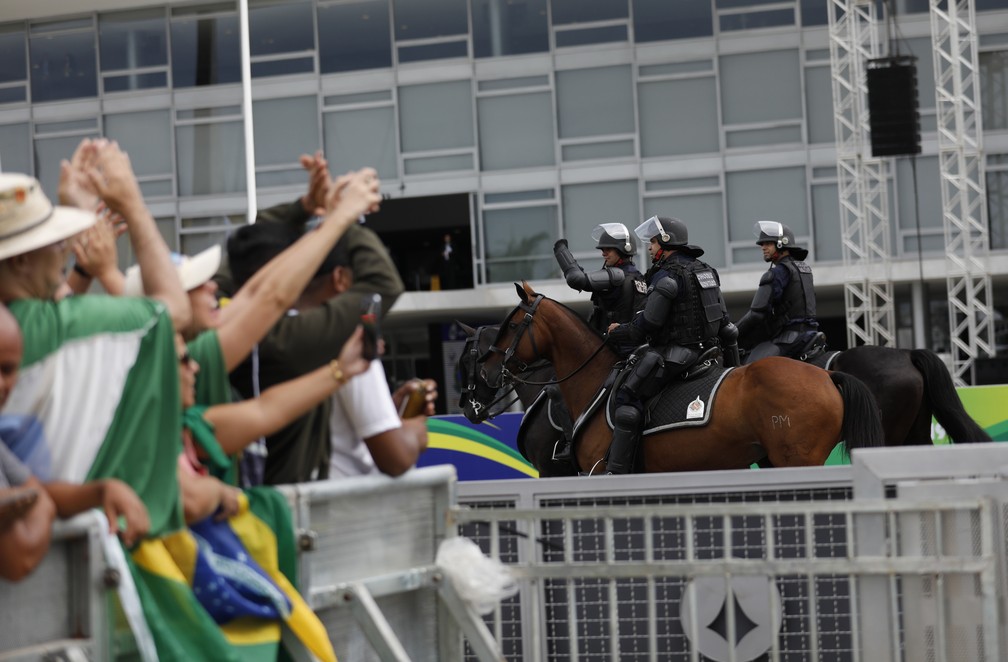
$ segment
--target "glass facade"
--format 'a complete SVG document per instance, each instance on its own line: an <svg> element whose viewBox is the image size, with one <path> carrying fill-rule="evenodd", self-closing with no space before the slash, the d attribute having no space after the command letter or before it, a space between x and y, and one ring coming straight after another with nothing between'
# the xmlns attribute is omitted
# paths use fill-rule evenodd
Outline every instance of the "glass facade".
<svg viewBox="0 0 1008 662"><path fill-rule="evenodd" d="M722 269L760 267L750 228L755 220L772 217L789 224L818 264L840 265L841 254L826 4L809 0L598 0L249 0L253 91L254 166L260 206L294 199L305 186L298 155L324 148L334 174L372 164L392 198L471 194L471 232L476 284L559 277L552 256L552 242L565 236L578 259L595 259L588 232L599 222L633 223L656 212L683 218L711 263ZM237 3L223 0L82 13L0 24L0 168L33 172L53 194L60 163L82 137L106 135L125 145L167 238L186 250L220 239L244 212L246 191ZM916 54L924 152L914 164L898 158L890 170L893 251L897 259L943 251L937 171L933 66L926 2L897 2L902 52ZM992 249L1008 250L1008 25L1001 16L1008 0L987 0L979 6L981 98Z"/></svg>

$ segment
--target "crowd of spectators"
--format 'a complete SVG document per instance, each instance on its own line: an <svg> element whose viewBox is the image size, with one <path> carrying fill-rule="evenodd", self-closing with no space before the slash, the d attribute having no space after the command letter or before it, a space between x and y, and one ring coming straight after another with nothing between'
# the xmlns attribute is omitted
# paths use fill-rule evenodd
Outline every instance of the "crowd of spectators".
<svg viewBox="0 0 1008 662"><path fill-rule="evenodd" d="M234 232L226 243L193 256L171 254L145 204L128 156L115 142L86 139L62 166L56 206L33 177L0 173L0 457L0 577L12 582L27 576L47 552L53 520L100 507L126 549L206 520L225 520L239 512L243 488L378 473L396 476L411 468L427 444L426 416L433 413L437 384L415 379L391 393L380 360L365 359L359 315L360 298L380 294L384 314L403 291L403 284L379 237L357 220L379 208L380 183L374 169L366 168L332 178L322 153L300 157L309 183L299 200L260 211L255 222ZM402 419L400 404L416 388L427 393L421 414ZM117 237L126 233L137 263L123 273L118 269Z"/></svg>

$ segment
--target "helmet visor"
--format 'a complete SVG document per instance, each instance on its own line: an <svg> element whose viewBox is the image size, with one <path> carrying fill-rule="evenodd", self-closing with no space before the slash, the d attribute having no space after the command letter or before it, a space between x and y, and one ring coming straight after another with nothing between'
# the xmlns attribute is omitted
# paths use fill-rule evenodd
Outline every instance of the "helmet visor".
<svg viewBox="0 0 1008 662"><path fill-rule="evenodd" d="M782 239L784 235L783 225L779 222L765 220L757 222L754 226L754 233L758 241L778 241Z"/></svg>
<svg viewBox="0 0 1008 662"><path fill-rule="evenodd" d="M591 234L593 241L597 242L602 238L605 233L614 239L625 242L629 240L629 235L628 231L624 225L620 223L604 223L595 227Z"/></svg>
<svg viewBox="0 0 1008 662"><path fill-rule="evenodd" d="M653 237L667 234L656 216L653 216L642 223L634 230L635 234L644 242L650 242L651 238Z"/></svg>

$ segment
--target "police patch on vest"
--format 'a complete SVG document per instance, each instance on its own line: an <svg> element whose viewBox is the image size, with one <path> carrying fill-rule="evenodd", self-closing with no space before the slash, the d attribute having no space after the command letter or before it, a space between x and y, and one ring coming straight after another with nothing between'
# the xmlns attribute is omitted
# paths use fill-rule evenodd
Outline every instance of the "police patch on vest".
<svg viewBox="0 0 1008 662"><path fill-rule="evenodd" d="M686 420L699 419L703 418L705 409L705 405L699 396L687 406Z"/></svg>
<svg viewBox="0 0 1008 662"><path fill-rule="evenodd" d="M642 294L646 294L648 291L648 287L646 282L642 280L634 280L634 285L638 293Z"/></svg>
<svg viewBox="0 0 1008 662"><path fill-rule="evenodd" d="M707 270L694 272L701 289L708 289L718 287L718 284L713 271Z"/></svg>

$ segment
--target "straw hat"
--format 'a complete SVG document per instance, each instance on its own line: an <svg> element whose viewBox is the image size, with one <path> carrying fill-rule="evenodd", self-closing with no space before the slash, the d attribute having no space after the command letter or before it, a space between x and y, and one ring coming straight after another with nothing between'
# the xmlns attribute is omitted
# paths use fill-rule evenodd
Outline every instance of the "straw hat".
<svg viewBox="0 0 1008 662"><path fill-rule="evenodd" d="M215 245L191 257L175 253L170 254L186 292L202 285L211 279L219 267L221 260L221 245ZM144 296L143 285L138 264L127 268L125 276L125 296Z"/></svg>
<svg viewBox="0 0 1008 662"><path fill-rule="evenodd" d="M52 205L44 193L40 184L36 179L22 174L0 173L0 260L32 251L68 238L88 228L96 222L96 214L75 208Z"/></svg>

